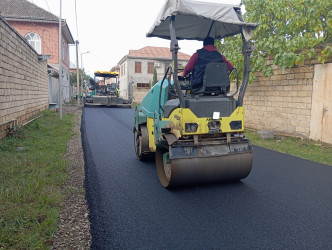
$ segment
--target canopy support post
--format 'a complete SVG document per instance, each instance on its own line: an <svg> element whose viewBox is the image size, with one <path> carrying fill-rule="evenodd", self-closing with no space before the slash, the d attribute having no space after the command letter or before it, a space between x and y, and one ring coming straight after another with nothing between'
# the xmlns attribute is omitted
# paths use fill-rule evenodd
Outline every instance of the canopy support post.
<svg viewBox="0 0 332 250"><path fill-rule="evenodd" d="M244 62L243 75L243 79L239 94L238 99L238 106L243 106L243 101L247 86L248 86L249 79L250 73L250 56L253 50L249 41L246 41L243 35L242 36L243 45L242 48L242 52L244 56Z"/></svg>
<svg viewBox="0 0 332 250"><path fill-rule="evenodd" d="M181 88L178 82L178 60L177 56L179 48L177 38L176 40L175 25L175 16L172 16L171 18L169 27L170 31L171 39L170 50L172 53L172 61L173 79L176 90L176 91L178 94L179 99L181 108L184 108L184 98L182 93Z"/></svg>
<svg viewBox="0 0 332 250"><path fill-rule="evenodd" d="M215 22L213 20L212 22L207 35L206 37L209 37L210 35L210 33Z"/></svg>

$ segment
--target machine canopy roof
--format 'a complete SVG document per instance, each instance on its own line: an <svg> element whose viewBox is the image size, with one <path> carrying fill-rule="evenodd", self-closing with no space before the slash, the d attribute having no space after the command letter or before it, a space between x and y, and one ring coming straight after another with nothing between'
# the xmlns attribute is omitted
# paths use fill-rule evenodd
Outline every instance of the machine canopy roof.
<svg viewBox="0 0 332 250"><path fill-rule="evenodd" d="M249 40L251 36L251 31L256 28L257 24L244 22L240 14L240 6L237 6L225 4L204 2L189 0L167 0L160 12L154 24L147 34L147 37L158 37L166 39L170 39L170 33L169 26L171 17L175 15L175 30L177 39L199 40L203 40L208 36L219 39L237 34L242 32L246 40Z"/></svg>
<svg viewBox="0 0 332 250"><path fill-rule="evenodd" d="M95 71L94 74L96 77L100 77L113 78L117 77L119 74L118 72L106 71Z"/></svg>

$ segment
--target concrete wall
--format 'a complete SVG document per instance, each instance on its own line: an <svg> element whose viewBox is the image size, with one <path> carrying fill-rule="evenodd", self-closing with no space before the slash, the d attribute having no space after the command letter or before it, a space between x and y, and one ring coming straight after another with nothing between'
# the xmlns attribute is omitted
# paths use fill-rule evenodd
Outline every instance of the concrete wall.
<svg viewBox="0 0 332 250"><path fill-rule="evenodd" d="M48 94L49 102L52 103L58 103L59 99L59 94L58 96L59 90L59 82L58 78L52 77L53 76L48 76Z"/></svg>
<svg viewBox="0 0 332 250"><path fill-rule="evenodd" d="M332 63L328 63L323 65L319 64L315 65L314 69L313 92L312 98L313 100L311 112L310 135L310 139L319 140L328 143L332 144Z"/></svg>
<svg viewBox="0 0 332 250"><path fill-rule="evenodd" d="M47 66L46 62L38 61L37 54L33 48L7 23L0 18L0 29L1 33L0 42L0 139L7 135L11 120L17 120L18 124L23 124L36 114L48 107L48 87Z"/></svg>
<svg viewBox="0 0 332 250"><path fill-rule="evenodd" d="M128 70L128 64L126 59L120 66L119 82L119 89L120 97L127 99L128 97L128 87L129 83Z"/></svg>

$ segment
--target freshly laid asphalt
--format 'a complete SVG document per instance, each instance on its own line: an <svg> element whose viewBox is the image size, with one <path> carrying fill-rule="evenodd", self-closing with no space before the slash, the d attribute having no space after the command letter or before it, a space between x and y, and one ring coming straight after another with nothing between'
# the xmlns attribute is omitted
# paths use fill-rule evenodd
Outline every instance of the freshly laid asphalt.
<svg viewBox="0 0 332 250"><path fill-rule="evenodd" d="M192 186L168 190L160 186L154 162L142 162L136 159L133 138L133 127L134 111L130 109L99 107L95 108L85 107L83 111L82 126L82 135L85 160L86 178L85 182L92 236L92 249L332 249L332 167L254 146L254 162L252 171L246 179L235 183Z"/></svg>

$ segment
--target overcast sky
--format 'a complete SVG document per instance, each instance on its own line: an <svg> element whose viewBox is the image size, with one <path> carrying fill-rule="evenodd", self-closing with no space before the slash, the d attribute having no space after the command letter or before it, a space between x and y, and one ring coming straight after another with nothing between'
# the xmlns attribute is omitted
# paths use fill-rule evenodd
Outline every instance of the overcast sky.
<svg viewBox="0 0 332 250"><path fill-rule="evenodd" d="M157 38L147 38L146 34L154 22L165 0L122 0L118 1L110 0L76 0L77 18L77 25L76 27L75 6L75 0L62 0L62 18L66 20L73 36L74 40L79 40L79 61L82 53L89 51L91 53L82 54L83 66L88 74L92 76L94 71L99 70L108 70L117 65L120 60L132 50L136 50L148 46L169 47L170 43L168 40ZM28 0L31 2L58 16L60 8L60 0ZM180 51L190 55L202 46L202 42L194 41L184 41L179 41ZM206 2L212 2L234 4L238 5L242 0L199 0ZM75 47L72 45L70 59L76 66Z"/></svg>

